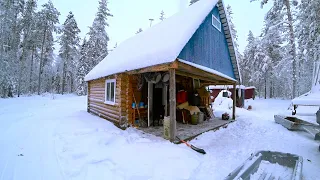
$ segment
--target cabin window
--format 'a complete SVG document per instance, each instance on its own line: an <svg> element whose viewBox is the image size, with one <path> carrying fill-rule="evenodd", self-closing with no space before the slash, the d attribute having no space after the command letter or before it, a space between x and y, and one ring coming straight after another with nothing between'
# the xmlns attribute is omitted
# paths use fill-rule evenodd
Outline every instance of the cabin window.
<svg viewBox="0 0 320 180"><path fill-rule="evenodd" d="M115 100L116 86L116 80L114 79L108 79L106 80L105 89L105 103L108 104L113 105L115 104Z"/></svg>
<svg viewBox="0 0 320 180"><path fill-rule="evenodd" d="M221 23L218 16L217 18L213 13L212 15L212 26L214 26L217 30L221 32Z"/></svg>

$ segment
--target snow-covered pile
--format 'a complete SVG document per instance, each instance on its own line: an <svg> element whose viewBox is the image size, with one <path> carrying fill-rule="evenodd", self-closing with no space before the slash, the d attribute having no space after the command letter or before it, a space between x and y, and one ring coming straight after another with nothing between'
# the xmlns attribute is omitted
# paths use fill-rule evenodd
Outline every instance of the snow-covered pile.
<svg viewBox="0 0 320 180"><path fill-rule="evenodd" d="M212 106L215 117L221 118L222 116L222 114L227 113L231 116L232 113L233 101L231 98L227 98L230 97L231 97L232 93L230 91L226 90L222 90L217 96L212 104ZM227 92L229 97L223 97L223 92Z"/></svg>

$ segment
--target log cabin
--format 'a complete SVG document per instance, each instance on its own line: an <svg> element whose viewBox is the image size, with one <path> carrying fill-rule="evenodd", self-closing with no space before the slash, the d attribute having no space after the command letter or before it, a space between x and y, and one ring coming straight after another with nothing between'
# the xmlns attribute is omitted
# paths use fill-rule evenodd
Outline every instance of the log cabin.
<svg viewBox="0 0 320 180"><path fill-rule="evenodd" d="M211 85L233 85L240 84L241 80L235 49L225 7L222 0L202 0L196 3L142 32L128 39L122 43L86 75L85 79L88 83L87 111L110 121L119 127L123 128L136 125L136 119L145 119L144 124L140 126L152 126L157 122L159 108L164 107L164 116L170 117L170 141L174 140L176 134L177 106L185 99L177 96L180 90L188 92L188 102L193 96L201 88ZM196 105L204 107L210 107L210 96L204 95ZM235 107L236 101L234 100L232 119L235 119Z"/></svg>

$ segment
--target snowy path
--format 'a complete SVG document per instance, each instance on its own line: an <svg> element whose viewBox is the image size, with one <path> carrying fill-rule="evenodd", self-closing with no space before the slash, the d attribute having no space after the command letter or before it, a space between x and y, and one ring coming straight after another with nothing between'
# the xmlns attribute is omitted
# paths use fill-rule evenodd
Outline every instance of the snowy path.
<svg viewBox="0 0 320 180"><path fill-rule="evenodd" d="M290 101L278 100L256 100L252 102L254 109L250 112L237 108L238 120L224 129L214 132L206 132L190 143L205 149L208 154L202 155L191 150L184 145L174 145L160 138L145 134L135 129L130 128L125 131L116 128L112 123L86 113L86 98L69 95L62 96L58 95L53 101L50 96L43 97L38 96L9 99L0 99L0 180L12 179L17 180L37 180L44 179L61 180L118 179L201 179L222 179L238 166L254 152L260 150L272 150L293 153L304 157L303 174L305 180L320 179L320 154L317 149L320 143L315 141L306 133L289 131L273 122L273 115L280 112L285 112L289 105Z"/></svg>
<svg viewBox="0 0 320 180"><path fill-rule="evenodd" d="M56 155L54 146L55 128L60 121L59 117L63 117L67 115L68 111L66 114L59 112L65 112L64 109L68 108L68 104L57 101L52 101L50 97L34 97L35 99L25 97L21 98L0 100L0 120L1 124L0 131L0 145L1 149L0 158L0 180L15 179L32 179L36 180L41 179L63 179L63 178Z"/></svg>

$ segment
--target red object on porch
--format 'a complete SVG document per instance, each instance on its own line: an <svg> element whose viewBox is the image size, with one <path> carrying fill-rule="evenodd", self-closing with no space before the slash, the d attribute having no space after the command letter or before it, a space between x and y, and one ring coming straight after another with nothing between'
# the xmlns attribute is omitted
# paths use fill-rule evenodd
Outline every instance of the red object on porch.
<svg viewBox="0 0 320 180"><path fill-rule="evenodd" d="M183 103L187 101L188 100L187 97L187 92L183 90L182 90L178 92L177 95L177 103Z"/></svg>

